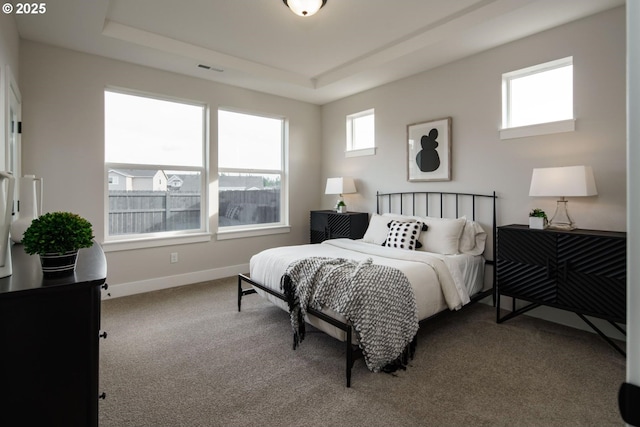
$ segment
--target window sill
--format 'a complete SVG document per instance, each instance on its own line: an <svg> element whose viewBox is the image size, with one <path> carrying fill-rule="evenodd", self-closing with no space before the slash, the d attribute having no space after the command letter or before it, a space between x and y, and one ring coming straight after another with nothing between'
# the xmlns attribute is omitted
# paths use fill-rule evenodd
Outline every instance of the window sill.
<svg viewBox="0 0 640 427"><path fill-rule="evenodd" d="M575 119L571 119L567 120L545 123L537 124L526 126L510 128L505 128L500 130L500 139L502 140L544 135L558 133L575 131Z"/></svg>
<svg viewBox="0 0 640 427"><path fill-rule="evenodd" d="M291 226L280 225L276 225L278 226L255 228L249 228L225 230L219 230L216 235L216 240L226 240L260 236L269 235L289 233L291 229Z"/></svg>
<svg viewBox="0 0 640 427"><path fill-rule="evenodd" d="M355 157L364 156L375 155L376 151L376 147L372 147L372 148L359 149L355 150L349 150L345 152L345 157L349 158L350 157Z"/></svg>
<svg viewBox="0 0 640 427"><path fill-rule="evenodd" d="M183 234L174 236L152 237L133 238L129 239L115 240L109 240L102 243L102 245L104 252L111 252L158 247L207 242L211 241L211 233L196 233L187 235Z"/></svg>

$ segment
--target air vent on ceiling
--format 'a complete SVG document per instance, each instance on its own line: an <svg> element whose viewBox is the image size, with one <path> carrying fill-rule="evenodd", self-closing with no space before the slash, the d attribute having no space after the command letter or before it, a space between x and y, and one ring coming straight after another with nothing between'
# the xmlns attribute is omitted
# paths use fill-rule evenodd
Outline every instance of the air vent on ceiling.
<svg viewBox="0 0 640 427"><path fill-rule="evenodd" d="M203 69L210 70L218 72L223 72L224 70L222 69L213 67L208 65L202 64L198 64L198 67Z"/></svg>

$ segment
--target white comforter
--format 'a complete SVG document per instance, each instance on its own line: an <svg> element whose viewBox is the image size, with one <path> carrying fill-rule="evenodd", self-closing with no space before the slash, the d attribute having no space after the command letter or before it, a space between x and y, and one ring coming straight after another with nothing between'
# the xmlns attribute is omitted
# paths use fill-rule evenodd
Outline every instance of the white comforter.
<svg viewBox="0 0 640 427"><path fill-rule="evenodd" d="M414 290L418 312L418 319L422 320L445 309L458 309L469 302L469 295L458 261L468 262L467 257L459 258L418 251L412 251L390 248L348 239L331 239L319 244L315 244L279 247L263 251L253 256L250 262L250 275L253 280L273 289L280 291L280 279L289 264L296 260L312 256L327 257L339 257L357 260L372 259L373 263L398 268L406 275ZM338 329L314 318L309 320L310 323L338 339L344 340L344 333ZM258 290L260 294L288 312L288 307L284 301ZM342 316L327 310L331 316L344 320Z"/></svg>

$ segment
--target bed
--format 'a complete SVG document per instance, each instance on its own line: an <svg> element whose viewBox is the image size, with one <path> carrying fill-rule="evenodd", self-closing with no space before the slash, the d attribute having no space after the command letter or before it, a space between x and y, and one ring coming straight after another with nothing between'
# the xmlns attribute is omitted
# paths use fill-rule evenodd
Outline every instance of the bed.
<svg viewBox="0 0 640 427"><path fill-rule="evenodd" d="M369 226L363 238L358 240L340 239L326 240L320 244L295 245L269 249L252 256L250 263L250 275L238 275L238 312L244 296L257 293L285 311L290 312L290 301L282 288L283 275L291 271L290 266L309 260L341 260L360 265L371 263L378 267L402 271L415 296L415 312L420 323L444 313L460 310L473 302L492 296L495 305L495 274L485 267L494 265L496 226L496 194L453 193L441 192L400 192L396 193L377 193L376 213L371 215ZM346 344L346 386L351 386L351 372L355 359L363 356L361 346L353 322L328 307L318 308L308 307L303 318L309 324ZM418 229L418 223L423 231L401 244L391 236L400 227ZM403 352L404 361L409 357L414 341ZM294 350L297 343L294 333ZM369 368L369 360L364 354Z"/></svg>

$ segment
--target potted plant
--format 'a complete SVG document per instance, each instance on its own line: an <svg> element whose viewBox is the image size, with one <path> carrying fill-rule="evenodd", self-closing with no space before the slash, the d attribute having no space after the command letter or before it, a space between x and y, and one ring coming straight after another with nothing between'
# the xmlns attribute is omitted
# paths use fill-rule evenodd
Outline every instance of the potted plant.
<svg viewBox="0 0 640 427"><path fill-rule="evenodd" d="M63 275L74 271L78 250L82 248L87 248L93 245L93 235L91 223L77 214L69 212L49 212L33 220L30 226L25 230L22 240L25 252L31 255L38 254L41 260L42 270L45 275Z"/></svg>
<svg viewBox="0 0 640 427"><path fill-rule="evenodd" d="M536 229L545 229L547 226L547 216L543 209L534 208L529 214L529 228Z"/></svg>
<svg viewBox="0 0 640 427"><path fill-rule="evenodd" d="M343 200L339 200L336 205L336 212L339 213L346 213L346 205L344 201Z"/></svg>

